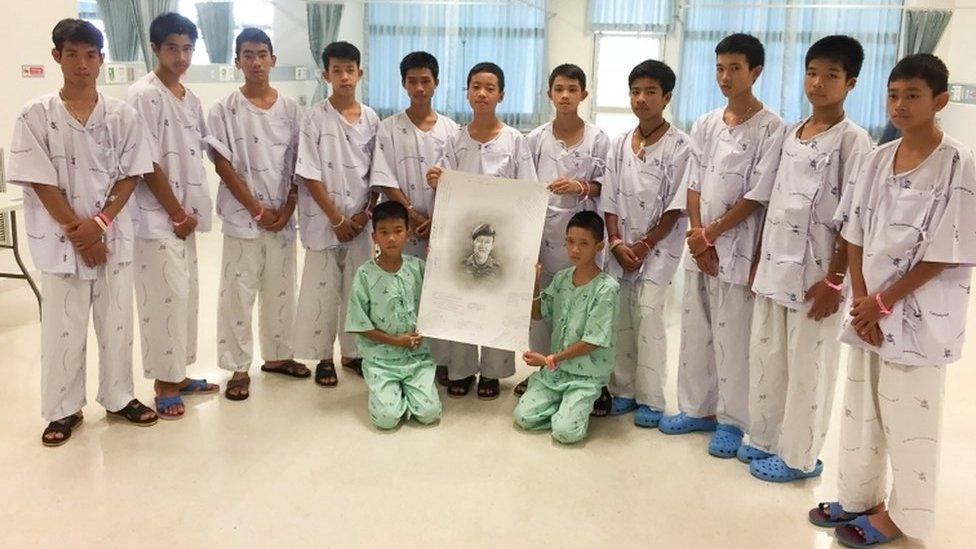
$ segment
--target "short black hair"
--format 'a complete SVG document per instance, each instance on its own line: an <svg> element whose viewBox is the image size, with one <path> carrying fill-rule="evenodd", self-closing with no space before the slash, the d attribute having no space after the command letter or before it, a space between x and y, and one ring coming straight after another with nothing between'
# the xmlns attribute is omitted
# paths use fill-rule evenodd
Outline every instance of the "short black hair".
<svg viewBox="0 0 976 549"><path fill-rule="evenodd" d="M402 219L405 225L409 225L409 218L407 209L401 203L394 201L386 201L377 205L373 211L372 218L372 224L374 232L379 222L385 220L389 220Z"/></svg>
<svg viewBox="0 0 976 549"><path fill-rule="evenodd" d="M104 37L100 30L88 21L80 19L66 18L58 22L55 26L52 32L52 40L56 49L60 52L63 51L65 42L69 42L92 45L96 47L100 52L104 46Z"/></svg>
<svg viewBox="0 0 976 549"><path fill-rule="evenodd" d="M361 64L361 54L359 49L354 45L345 41L337 41L329 44L325 47L322 53L323 67L328 70L330 58L348 60L354 61L358 68Z"/></svg>
<svg viewBox="0 0 976 549"><path fill-rule="evenodd" d="M628 86L631 86L638 78L649 78L657 82L665 94L672 92L675 86L676 80L676 76L672 69L665 63L657 60L650 59L640 63L633 68L628 77Z"/></svg>
<svg viewBox="0 0 976 549"><path fill-rule="evenodd" d="M573 227L578 227L582 229L587 230L593 235L597 242L604 240L604 232L605 228L604 221L601 216L594 212L585 210L574 214L567 224L566 230L568 234L569 229Z"/></svg>
<svg viewBox="0 0 976 549"><path fill-rule="evenodd" d="M504 72L497 64L490 62L479 62L472 67L468 74L466 86L470 86L471 81L474 75L481 73L487 73L495 75L498 80L499 91L504 92L505 84Z"/></svg>
<svg viewBox="0 0 976 549"><path fill-rule="evenodd" d="M430 53L423 51L416 51L408 54L401 60L400 67L401 81L405 80L407 71L411 69L423 69L425 68L430 70L435 81L439 78L439 65L437 59Z"/></svg>
<svg viewBox="0 0 976 549"><path fill-rule="evenodd" d="M715 49L715 54L741 54L745 55L750 69L764 65L765 57L765 52L762 44L759 39L752 35L741 33L736 33L725 37L718 43Z"/></svg>
<svg viewBox="0 0 976 549"><path fill-rule="evenodd" d="M586 75L582 68L574 64L561 64L553 69L549 76L548 85L549 89L551 89L556 78L556 77L561 76L569 79L578 80L581 90L586 90Z"/></svg>
<svg viewBox="0 0 976 549"><path fill-rule="evenodd" d="M150 35L150 42L160 47L168 36L173 34L180 35L187 35L194 44L198 38L198 31L196 26L191 20L184 16L173 12L167 12L158 16L151 22L149 31Z"/></svg>
<svg viewBox="0 0 976 549"><path fill-rule="evenodd" d="M273 47L270 37L262 30L257 28L249 27L243 29L236 38L235 45L235 55L239 56L241 47L246 42L265 44L268 48L268 52L273 55Z"/></svg>
<svg viewBox="0 0 976 549"><path fill-rule="evenodd" d="M888 83L899 80L907 80L916 78L924 80L931 89L934 96L946 92L948 88L949 70L941 59L935 55L924 53L920 53L907 56L899 61L892 70L888 79Z"/></svg>
<svg viewBox="0 0 976 549"><path fill-rule="evenodd" d="M822 38L809 47L805 59L805 66L809 66L811 61L817 59L829 60L838 63L842 66L847 78L854 78L858 77L863 64L864 56L864 50L859 41L852 37L844 35L832 35Z"/></svg>

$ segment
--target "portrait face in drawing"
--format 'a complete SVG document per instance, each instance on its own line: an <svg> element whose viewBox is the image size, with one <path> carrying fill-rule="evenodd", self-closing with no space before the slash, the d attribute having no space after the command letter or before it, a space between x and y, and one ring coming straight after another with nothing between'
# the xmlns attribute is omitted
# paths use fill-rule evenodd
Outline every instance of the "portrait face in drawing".
<svg viewBox="0 0 976 549"><path fill-rule="evenodd" d="M489 224L483 223L475 227L471 234L472 244L472 251L463 262L465 270L469 275L476 279L495 278L500 272L501 266L491 253L495 242L495 231Z"/></svg>

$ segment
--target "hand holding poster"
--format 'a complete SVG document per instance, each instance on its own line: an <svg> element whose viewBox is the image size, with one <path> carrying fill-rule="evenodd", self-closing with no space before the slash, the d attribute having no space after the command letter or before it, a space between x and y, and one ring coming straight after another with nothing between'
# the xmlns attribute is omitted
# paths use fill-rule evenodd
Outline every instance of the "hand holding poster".
<svg viewBox="0 0 976 549"><path fill-rule="evenodd" d="M528 346L528 334L537 260L549 196L546 187L536 182L513 180L455 171L444 171L438 185L430 237L430 243L418 320L418 330L423 336L515 351L520 355Z"/></svg>

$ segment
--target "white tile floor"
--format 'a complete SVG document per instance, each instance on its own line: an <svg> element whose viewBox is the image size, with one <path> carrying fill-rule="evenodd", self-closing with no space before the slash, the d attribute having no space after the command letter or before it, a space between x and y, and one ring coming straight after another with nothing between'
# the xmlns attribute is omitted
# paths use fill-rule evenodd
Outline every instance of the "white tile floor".
<svg viewBox="0 0 976 549"><path fill-rule="evenodd" d="M631 416L594 420L587 441L570 449L553 443L547 434L521 433L512 423L514 378L503 382L503 397L493 402L444 398L444 416L440 424L426 428L410 423L391 433L380 433L369 425L363 381L343 374L338 389L324 390L310 382L254 373L251 399L238 404L216 396L189 400L187 418L144 429L106 422L103 409L89 404L84 425L63 448L43 448L38 439L44 424L39 415L39 329L33 297L25 286L0 292L0 347L4 354L0 401L5 411L0 428L0 547L141 547L444 546L467 547L509 546L718 547L829 547L833 538L804 520L808 507L834 496L838 429L831 430L824 453L826 471L821 479L783 486L755 481L741 463L707 456L707 435L671 437L632 426ZM976 351L971 339L963 361L949 368L938 530L929 547L971 547L972 497L976 490L976 439L970 422L976 407L970 388L976 387ZM215 367L215 311L220 236L213 232L201 239L201 276L200 362L191 372L222 384L228 376ZM143 378L137 361L137 396L151 403L151 383ZM89 400L94 403L95 360L89 353ZM671 359L677 355L677 326L672 317ZM891 547L919 547L918 541L903 540ZM971 324L976 325L976 307L971 307Z"/></svg>

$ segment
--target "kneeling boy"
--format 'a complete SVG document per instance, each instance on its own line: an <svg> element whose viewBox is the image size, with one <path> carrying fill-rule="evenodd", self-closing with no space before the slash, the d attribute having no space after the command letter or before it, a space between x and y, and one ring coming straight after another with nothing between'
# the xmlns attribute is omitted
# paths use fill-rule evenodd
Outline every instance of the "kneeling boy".
<svg viewBox="0 0 976 549"><path fill-rule="evenodd" d="M408 412L421 423L430 424L441 416L441 405L434 382L436 368L426 344L415 328L425 265L423 260L402 253L408 234L408 212L402 204L390 201L377 206L373 215L373 240L379 249L379 256L358 267L352 283L345 325L346 332L358 334L358 346L363 358L363 371L369 394L369 408L371 421L380 429L391 429L397 426L404 413Z"/></svg>
<svg viewBox="0 0 976 549"><path fill-rule="evenodd" d="M597 213L582 211L574 215L568 223L566 235L566 249L573 266L558 272L544 292L538 295L541 270L537 269L536 296L533 301L532 316L535 320L547 319L553 327L551 353L547 355L529 350L522 356L528 365L544 367L530 376L528 387L515 408L515 421L525 429L552 429L552 438L567 445L582 440L587 432L590 411L608 380L614 365L614 348L618 310L618 284L614 278L602 272L595 262L596 255L604 248L604 222Z"/></svg>

